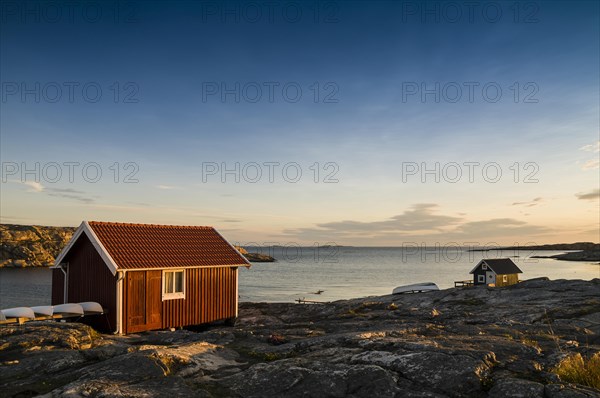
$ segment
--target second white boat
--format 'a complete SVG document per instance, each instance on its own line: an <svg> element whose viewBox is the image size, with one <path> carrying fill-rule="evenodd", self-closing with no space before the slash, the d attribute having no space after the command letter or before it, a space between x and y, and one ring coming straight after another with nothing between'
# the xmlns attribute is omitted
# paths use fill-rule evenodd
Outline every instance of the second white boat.
<svg viewBox="0 0 600 398"><path fill-rule="evenodd" d="M424 283L420 283L402 286L397 287L393 290L392 294L414 293L421 292L432 291L436 291L440 289L435 283L431 282L426 282Z"/></svg>

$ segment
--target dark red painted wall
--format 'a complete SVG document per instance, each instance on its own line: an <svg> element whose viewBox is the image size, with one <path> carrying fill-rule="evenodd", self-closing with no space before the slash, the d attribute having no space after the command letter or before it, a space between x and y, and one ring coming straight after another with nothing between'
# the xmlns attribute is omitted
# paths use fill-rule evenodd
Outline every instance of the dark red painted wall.
<svg viewBox="0 0 600 398"><path fill-rule="evenodd" d="M117 277L113 275L84 232L78 239L62 262L68 262L68 303L92 301L100 303L109 312L104 316L85 317L80 320L102 331L116 331L116 283ZM59 287L54 286L54 281L60 282L57 276L53 281L53 301L54 299L54 291Z"/></svg>

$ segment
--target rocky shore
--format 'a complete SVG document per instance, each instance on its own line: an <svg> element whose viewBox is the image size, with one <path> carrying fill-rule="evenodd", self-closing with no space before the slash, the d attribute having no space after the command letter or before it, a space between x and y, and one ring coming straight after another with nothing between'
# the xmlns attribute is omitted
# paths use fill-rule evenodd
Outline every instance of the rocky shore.
<svg viewBox="0 0 600 398"><path fill-rule="evenodd" d="M100 335L85 325L43 322L0 327L0 395L9 397L45 394L49 397L159 397L168 396L221 397L487 397L600 397L600 391L561 379L555 370L560 363L580 354L585 359L600 351L600 278L592 281L537 279L504 288L463 288L416 294L364 298L312 305L273 303L241 303L237 326L214 325L193 330L161 331L125 336Z"/></svg>
<svg viewBox="0 0 600 398"><path fill-rule="evenodd" d="M540 250L563 251L561 250L572 251L576 250L579 251L589 251L600 250L600 243L588 242L578 242L574 243L545 244L541 245L517 246L496 247L472 249L468 251L475 251L473 252L482 251L505 250L525 250L527 251Z"/></svg>
<svg viewBox="0 0 600 398"><path fill-rule="evenodd" d="M253 262L276 262L275 258L265 254L259 253L248 252L247 250L242 247L238 246L234 246L248 261Z"/></svg>
<svg viewBox="0 0 600 398"><path fill-rule="evenodd" d="M549 258L566 261L587 261L585 262L593 261L595 262L600 261L600 250L583 250L585 251L569 252L556 255L548 256L531 256L531 258Z"/></svg>
<svg viewBox="0 0 600 398"><path fill-rule="evenodd" d="M4 224L0 224L0 268L5 267L19 268L26 267L45 267L53 265L55 257L59 254L62 249L68 242L75 230L73 227L54 227L22 225Z"/></svg>
<svg viewBox="0 0 600 398"><path fill-rule="evenodd" d="M559 244L552 244L529 246L514 246L494 248L474 249L468 250L474 252L485 252L499 250L519 252L520 251L524 251L529 254L533 253L535 251L544 251L548 250L557 251L573 251L554 255L547 256L541 255L532 255L531 258L549 258L567 261L576 261L595 262L600 261L600 244L591 242L579 242L569 244L565 243Z"/></svg>

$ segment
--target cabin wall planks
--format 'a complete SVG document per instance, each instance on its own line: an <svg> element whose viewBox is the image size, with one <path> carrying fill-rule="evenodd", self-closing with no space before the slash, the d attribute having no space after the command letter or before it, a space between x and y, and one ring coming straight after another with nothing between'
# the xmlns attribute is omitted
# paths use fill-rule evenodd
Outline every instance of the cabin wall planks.
<svg viewBox="0 0 600 398"><path fill-rule="evenodd" d="M518 278L519 280L518 274L510 274L506 275L498 275L496 278L496 286L500 287L503 286L507 286L512 285L518 283ZM503 277L506 276L507 280L508 281L504 282Z"/></svg>
<svg viewBox="0 0 600 398"><path fill-rule="evenodd" d="M63 261L68 263L67 291L67 302L75 303L79 302L92 301L100 303L107 312L106 316L85 318L81 320L102 331L116 331L116 277L110 271L86 235L82 234ZM57 291L55 298L55 286L60 286L54 284L55 279L60 282L57 273L62 273L61 269L53 269L53 304L63 303L62 294L59 300Z"/></svg>
<svg viewBox="0 0 600 398"><path fill-rule="evenodd" d="M237 301L236 295L237 279L237 269L233 267L216 267L214 268L193 268L185 270L185 298L162 300L162 271L128 271L125 286L125 310L124 317L126 333L130 333L163 328L171 328L202 324L236 317ZM155 283L149 283L150 279L154 279Z"/></svg>
<svg viewBox="0 0 600 398"><path fill-rule="evenodd" d="M229 267L220 267L218 268L195 268L186 270L186 299L163 300L162 304L163 320L162 328L166 328L200 324L236 317L237 298L236 298L237 272L235 268Z"/></svg>
<svg viewBox="0 0 600 398"><path fill-rule="evenodd" d="M51 301L51 305L56 305L64 303L64 282L65 278L62 270L54 268L52 271L52 284Z"/></svg>

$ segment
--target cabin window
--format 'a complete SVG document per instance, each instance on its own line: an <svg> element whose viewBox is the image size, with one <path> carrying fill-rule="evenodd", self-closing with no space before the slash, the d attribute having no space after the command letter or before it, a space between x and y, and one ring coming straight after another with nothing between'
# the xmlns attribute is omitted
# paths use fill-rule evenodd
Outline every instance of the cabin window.
<svg viewBox="0 0 600 398"><path fill-rule="evenodd" d="M163 271L163 292L162 296L163 300L172 299L185 298L185 270L170 270L168 271Z"/></svg>
<svg viewBox="0 0 600 398"><path fill-rule="evenodd" d="M478 282L481 283L485 283L485 275L478 275Z"/></svg>
<svg viewBox="0 0 600 398"><path fill-rule="evenodd" d="M482 264L482 270L487 270L488 269L487 264Z"/></svg>
<svg viewBox="0 0 600 398"><path fill-rule="evenodd" d="M508 279L507 275L503 275L503 282L507 282L508 280Z"/></svg>

